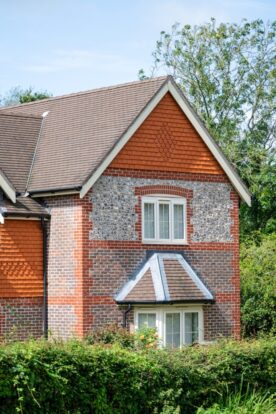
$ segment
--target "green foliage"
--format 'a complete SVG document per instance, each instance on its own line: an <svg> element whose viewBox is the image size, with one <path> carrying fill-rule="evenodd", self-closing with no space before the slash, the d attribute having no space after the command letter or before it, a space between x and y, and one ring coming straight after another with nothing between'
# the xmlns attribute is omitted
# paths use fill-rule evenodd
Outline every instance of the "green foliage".
<svg viewBox="0 0 276 414"><path fill-rule="evenodd" d="M27 89L22 89L22 88L18 86L13 88L5 95L6 96L0 97L0 106L8 106L26 103L44 99L51 97L52 95L46 91L35 91L31 86Z"/></svg>
<svg viewBox="0 0 276 414"><path fill-rule="evenodd" d="M149 348L156 349L159 343L158 339L158 335L155 328L150 328L146 327L139 330L134 333L130 333L128 329L120 327L116 324L112 324L98 329L89 334L86 338L86 343L94 345L118 345L123 348L128 349L136 350L140 350Z"/></svg>
<svg viewBox="0 0 276 414"><path fill-rule="evenodd" d="M156 349L158 346L159 342L158 338L158 334L156 330L156 328L152 328L144 327L135 332L135 344L137 349L144 349L151 348Z"/></svg>
<svg viewBox="0 0 276 414"><path fill-rule="evenodd" d="M112 324L95 330L86 337L86 341L88 344L99 345L107 345L116 344L124 348L130 349L134 349L135 345L135 339L134 335L129 332L129 330L121 327L116 324Z"/></svg>
<svg viewBox="0 0 276 414"><path fill-rule="evenodd" d="M256 236L254 241L248 241L241 244L241 261L240 265L241 271L241 315L243 332L245 336L255 336L264 333L276 334L276 233L269 235Z"/></svg>
<svg viewBox="0 0 276 414"><path fill-rule="evenodd" d="M118 346L96 346L77 341L71 341L64 343L42 341L0 346L0 414L20 413L79 414L93 413L116 414L126 413L137 414L161 413L166 414L193 413L201 406L208 407L217 402L226 391L232 393L239 390L241 382L245 390L271 390L276 381L275 374L276 351L275 342L270 339L241 343L224 341L208 347L192 347L177 351L159 350L154 349L138 351L123 349Z"/></svg>
<svg viewBox="0 0 276 414"><path fill-rule="evenodd" d="M153 74L161 68L173 75L178 84L201 117L228 157L236 167L254 195L253 208L243 206L241 210L241 226L242 236L258 229L268 232L276 231L276 200L274 196L276 190L275 139L275 48L276 22L265 24L260 19L250 22L243 20L240 24L216 23L214 18L208 23L194 26L174 24L170 33L162 32L153 55L154 63ZM141 79L147 77L142 69L139 73Z"/></svg>
<svg viewBox="0 0 276 414"><path fill-rule="evenodd" d="M202 408L198 409L197 414L275 414L276 410L276 400L275 402L276 394L272 395L253 392L247 392L245 395L238 393L231 395L229 395L225 401L222 399L221 403L216 403L210 408L204 409Z"/></svg>

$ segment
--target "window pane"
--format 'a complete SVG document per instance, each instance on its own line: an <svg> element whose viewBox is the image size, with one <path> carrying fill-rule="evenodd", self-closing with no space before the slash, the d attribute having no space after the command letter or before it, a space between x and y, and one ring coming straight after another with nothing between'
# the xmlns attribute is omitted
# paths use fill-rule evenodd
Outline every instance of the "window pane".
<svg viewBox="0 0 276 414"><path fill-rule="evenodd" d="M159 203L159 238L162 239L169 239L169 204L167 204Z"/></svg>
<svg viewBox="0 0 276 414"><path fill-rule="evenodd" d="M184 206L179 204L174 204L173 209L174 207L174 239L184 239Z"/></svg>
<svg viewBox="0 0 276 414"><path fill-rule="evenodd" d="M144 237L147 239L153 239L155 238L155 234L154 215L154 204L152 203L144 203Z"/></svg>
<svg viewBox="0 0 276 414"><path fill-rule="evenodd" d="M197 311L192 313L185 313L185 344L191 344L195 342L198 342L198 315Z"/></svg>
<svg viewBox="0 0 276 414"><path fill-rule="evenodd" d="M139 313L138 316L138 329L145 328L145 327L154 328L156 327L156 314L154 313Z"/></svg>
<svg viewBox="0 0 276 414"><path fill-rule="evenodd" d="M180 347L180 313L167 313L166 316L166 346L170 347L171 348L175 348Z"/></svg>

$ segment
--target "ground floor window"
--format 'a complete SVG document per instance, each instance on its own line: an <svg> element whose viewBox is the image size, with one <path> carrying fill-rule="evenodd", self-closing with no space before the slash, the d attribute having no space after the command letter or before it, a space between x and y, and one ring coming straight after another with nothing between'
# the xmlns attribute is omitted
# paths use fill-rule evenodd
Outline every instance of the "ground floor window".
<svg viewBox="0 0 276 414"><path fill-rule="evenodd" d="M203 313L202 306L179 307L175 306L165 306L161 308L135 308L135 328L138 330L144 328L142 327L156 328L158 334L161 342L165 346L171 348L178 348L184 345L190 345L194 343L199 343L203 341Z"/></svg>

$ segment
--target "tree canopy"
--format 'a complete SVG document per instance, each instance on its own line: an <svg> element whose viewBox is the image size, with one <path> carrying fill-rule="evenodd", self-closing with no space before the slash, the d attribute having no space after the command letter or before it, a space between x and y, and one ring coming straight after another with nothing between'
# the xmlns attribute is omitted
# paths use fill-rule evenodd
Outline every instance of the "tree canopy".
<svg viewBox="0 0 276 414"><path fill-rule="evenodd" d="M237 169L253 194L253 205L251 209L243 204L241 210L241 231L243 236L260 229L265 232L276 231L276 201L275 194L276 190L275 135L275 84L276 73L275 64L275 48L276 22L265 24L261 19L250 22L244 20L239 24L222 23L218 25L214 18L207 23L195 26L175 24L169 33L162 31L153 54L153 66L149 77L163 70L172 75L225 153ZM147 77L143 69L139 73L141 79Z"/></svg>
<svg viewBox="0 0 276 414"><path fill-rule="evenodd" d="M24 89L18 86L12 88L8 93L3 96L0 96L0 106L7 106L26 103L51 97L52 96L49 92L45 91L36 91L31 87Z"/></svg>

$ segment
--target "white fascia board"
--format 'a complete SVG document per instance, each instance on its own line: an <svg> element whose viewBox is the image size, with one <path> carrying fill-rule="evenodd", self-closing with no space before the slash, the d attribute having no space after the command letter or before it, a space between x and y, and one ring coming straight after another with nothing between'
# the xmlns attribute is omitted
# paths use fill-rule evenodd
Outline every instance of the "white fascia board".
<svg viewBox="0 0 276 414"><path fill-rule="evenodd" d="M191 107L186 101L178 89L170 79L164 84L132 124L115 145L112 150L86 182L84 183L80 192L80 198L83 198L102 174L109 165L149 115L158 104L167 92L170 92L182 110L203 140L228 177L233 186L239 194L242 199L251 207L251 197L250 193L236 172L222 152L221 150L202 123L199 120L193 109Z"/></svg>
<svg viewBox="0 0 276 414"><path fill-rule="evenodd" d="M111 151L88 180L84 183L80 192L80 198L83 198L109 165L137 130L158 104L164 96L169 90L168 86L169 82L166 82L152 99L146 106L144 109L131 125L121 138L115 145Z"/></svg>
<svg viewBox="0 0 276 414"><path fill-rule="evenodd" d="M150 268L151 270L153 283L155 292L156 300L157 301L164 301L166 298L162 281L161 272L160 266L159 265L158 254L155 253L149 260Z"/></svg>
<svg viewBox="0 0 276 414"><path fill-rule="evenodd" d="M177 256L179 263L180 263L191 278L204 295L206 299L213 300L214 298L210 291L207 288L197 275L193 270L191 267L183 257L183 256L179 254L175 255Z"/></svg>
<svg viewBox="0 0 276 414"><path fill-rule="evenodd" d="M149 261L147 261L139 272L135 277L135 278L129 280L123 287L120 291L115 297L115 300L119 302L124 301L127 296L131 291L134 288L144 275L147 270L150 269Z"/></svg>
<svg viewBox="0 0 276 414"><path fill-rule="evenodd" d="M0 186L8 198L14 203L16 203L16 191L13 186L12 186L8 180L0 170Z"/></svg>
<svg viewBox="0 0 276 414"><path fill-rule="evenodd" d="M197 118L197 116L192 108L187 103L176 87L172 82L169 82L168 87L169 91L172 95L182 110L196 130L203 140L228 177L233 186L237 191L242 199L251 207L251 197L250 193L243 183L238 175L219 147L214 140L210 135L207 130L204 126Z"/></svg>

